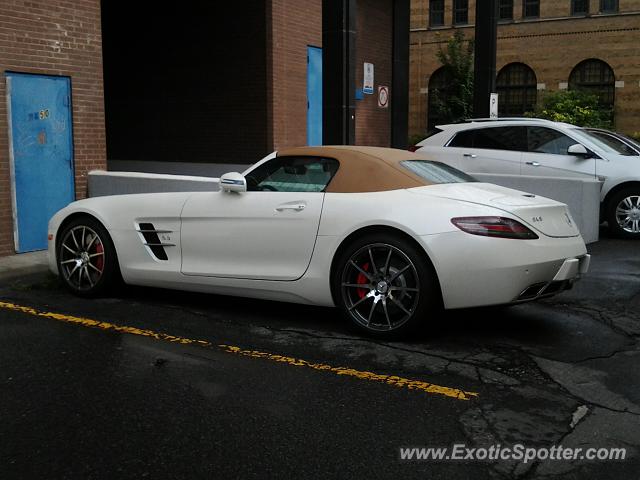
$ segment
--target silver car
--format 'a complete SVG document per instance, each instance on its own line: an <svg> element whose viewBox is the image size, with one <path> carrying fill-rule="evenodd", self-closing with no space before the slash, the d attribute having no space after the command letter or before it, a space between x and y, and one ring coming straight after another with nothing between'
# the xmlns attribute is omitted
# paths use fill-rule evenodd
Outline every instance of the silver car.
<svg viewBox="0 0 640 480"><path fill-rule="evenodd" d="M474 120L463 123L437 126L431 134L414 147L415 152L428 154L442 162L468 173L482 173L560 177L583 177L596 178L603 182L601 193L601 205L602 219L607 221L611 231L621 237L640 238L640 149L632 140L605 130L580 128L573 125L546 120L525 118L505 118L497 120Z"/></svg>

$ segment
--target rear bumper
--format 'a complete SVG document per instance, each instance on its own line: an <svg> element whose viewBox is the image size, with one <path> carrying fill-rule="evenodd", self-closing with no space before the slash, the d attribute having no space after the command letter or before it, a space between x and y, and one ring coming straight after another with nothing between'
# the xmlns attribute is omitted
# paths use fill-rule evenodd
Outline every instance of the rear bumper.
<svg viewBox="0 0 640 480"><path fill-rule="evenodd" d="M536 240L519 240L499 239L470 235L463 232L451 232L445 234L419 237L435 266L441 288L445 308L450 309L518 303L554 295L571 287L589 268L590 258L581 237L556 238L542 237Z"/></svg>
<svg viewBox="0 0 640 480"><path fill-rule="evenodd" d="M521 303L548 297L555 295L563 291L571 289L575 281L588 272L591 257L588 253L580 257L565 260L551 282L542 282L531 285L521 292L521 294L515 299L513 303Z"/></svg>
<svg viewBox="0 0 640 480"><path fill-rule="evenodd" d="M560 281L572 279L587 273L590 265L591 256L588 253L578 258L566 259L554 277L553 281Z"/></svg>

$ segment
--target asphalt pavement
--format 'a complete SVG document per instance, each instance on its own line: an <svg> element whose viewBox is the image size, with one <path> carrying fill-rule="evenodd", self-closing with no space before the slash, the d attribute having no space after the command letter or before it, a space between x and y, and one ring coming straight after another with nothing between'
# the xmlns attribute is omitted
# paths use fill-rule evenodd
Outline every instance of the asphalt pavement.
<svg viewBox="0 0 640 480"><path fill-rule="evenodd" d="M235 478L445 478L449 479L520 478L532 479L637 478L640 461L640 313L640 256L635 242L605 238L589 248L593 256L591 272L570 291L541 302L505 308L475 309L451 312L427 320L431 326L424 337L402 342L384 342L361 337L348 327L335 309L143 288L127 288L114 297L88 300L71 296L49 274L38 272L3 282L0 291L0 479ZM590 461L446 460L401 460L401 447L450 447L457 443L470 448L523 445L529 447L627 448L625 460Z"/></svg>

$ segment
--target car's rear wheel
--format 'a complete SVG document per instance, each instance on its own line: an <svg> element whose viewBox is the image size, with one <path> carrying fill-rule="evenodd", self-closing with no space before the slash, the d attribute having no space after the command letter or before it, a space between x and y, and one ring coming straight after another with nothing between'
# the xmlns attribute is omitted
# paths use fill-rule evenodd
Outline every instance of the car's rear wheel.
<svg viewBox="0 0 640 480"><path fill-rule="evenodd" d="M439 289L435 272L425 253L412 243L399 236L383 233L363 236L348 246L338 259L333 277L334 298L348 319L360 330L374 336L389 338L396 338L415 331L429 321L429 317L437 315L441 308Z"/></svg>
<svg viewBox="0 0 640 480"><path fill-rule="evenodd" d="M96 220L89 216L75 219L68 223L61 231L57 245L57 261L59 274L67 288L75 294L82 296L97 296L105 293L116 284L119 274L116 252L107 230Z"/></svg>
<svg viewBox="0 0 640 480"><path fill-rule="evenodd" d="M628 188L622 190L611 197L608 204L607 215L607 221L610 229L615 235L625 238L640 239L640 189L636 188Z"/></svg>

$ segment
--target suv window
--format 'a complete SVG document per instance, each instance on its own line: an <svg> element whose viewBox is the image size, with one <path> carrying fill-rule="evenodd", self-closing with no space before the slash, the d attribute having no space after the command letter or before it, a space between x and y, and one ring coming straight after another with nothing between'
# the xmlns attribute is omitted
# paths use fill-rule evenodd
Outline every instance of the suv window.
<svg viewBox="0 0 640 480"><path fill-rule="evenodd" d="M273 158L246 175L247 191L307 192L320 192L324 191L335 174L339 166L339 162L333 159L314 157L301 157L286 156Z"/></svg>
<svg viewBox="0 0 640 480"><path fill-rule="evenodd" d="M526 143L525 138L526 131L524 126L509 126L505 127L493 127L462 131L457 134L448 145L451 147L459 147L500 150L517 151L524 151Z"/></svg>
<svg viewBox="0 0 640 480"><path fill-rule="evenodd" d="M457 133L452 140L448 144L449 147L460 147L473 148L473 144L475 135L475 130L466 130Z"/></svg>
<svg viewBox="0 0 640 480"><path fill-rule="evenodd" d="M612 148L618 153L622 155L629 156L638 156L638 152L621 140L613 135L604 132L591 130L586 130L586 134L596 137L601 141L605 143Z"/></svg>
<svg viewBox="0 0 640 480"><path fill-rule="evenodd" d="M567 155L567 151L570 146L579 143L562 133L549 128L535 126L527 127L528 135L528 152L562 155Z"/></svg>

